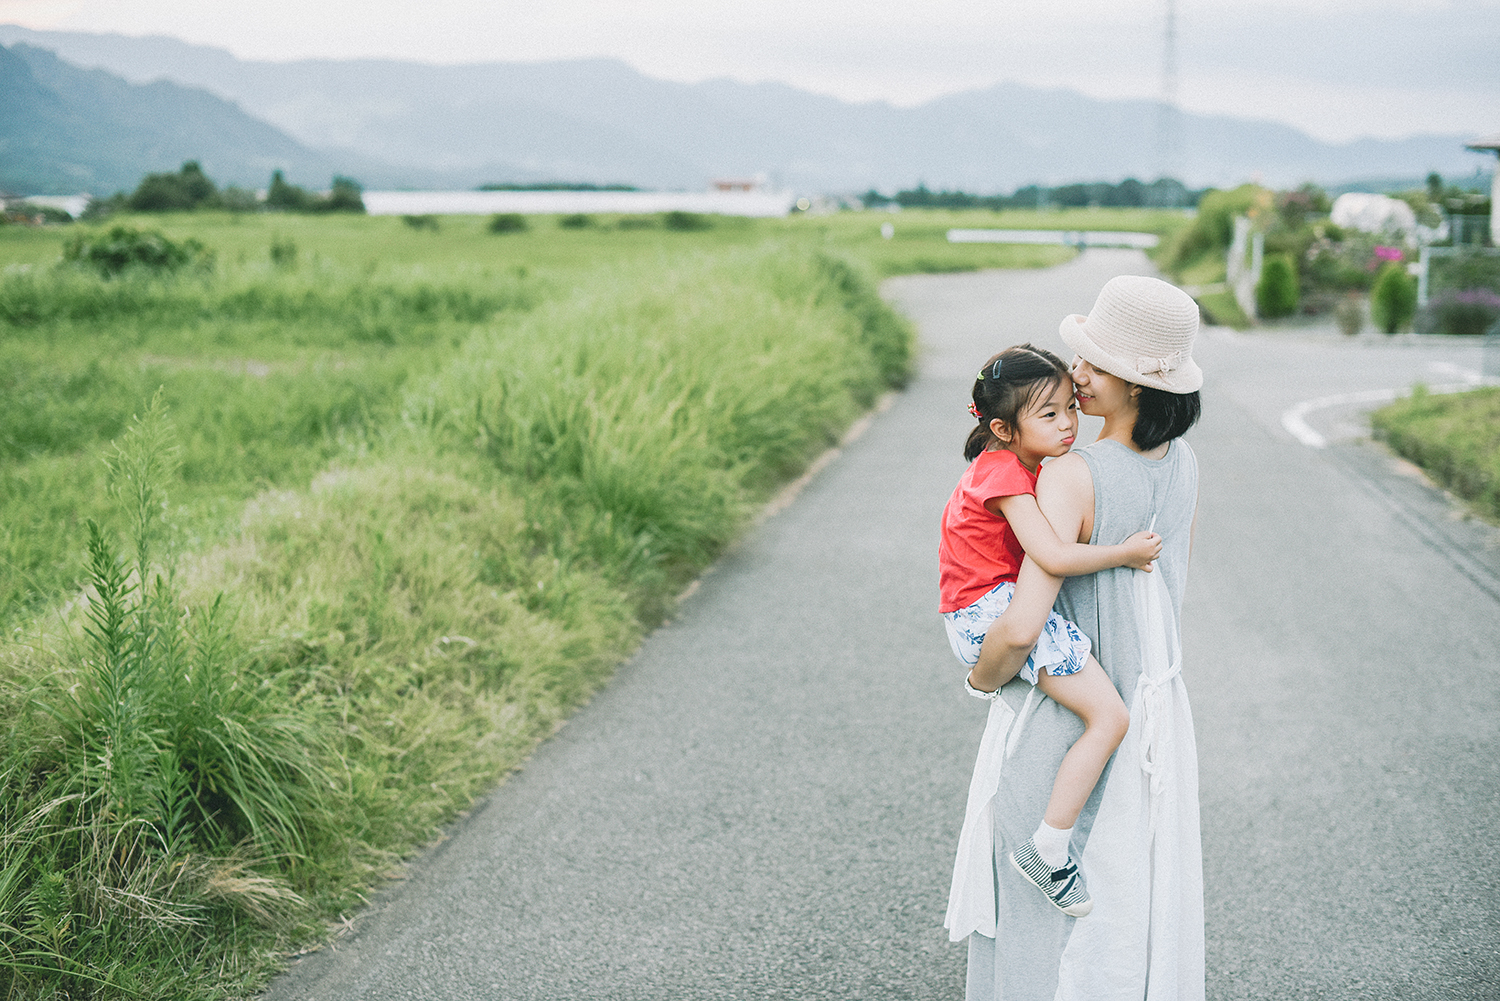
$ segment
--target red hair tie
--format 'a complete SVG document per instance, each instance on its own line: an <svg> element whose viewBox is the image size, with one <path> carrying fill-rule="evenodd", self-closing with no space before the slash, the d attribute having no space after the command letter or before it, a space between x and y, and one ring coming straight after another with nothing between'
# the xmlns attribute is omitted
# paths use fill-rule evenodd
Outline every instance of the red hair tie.
<svg viewBox="0 0 1500 1001"><path fill-rule="evenodd" d="M983 419L983 416L975 403L970 402L968 408L970 413L977 419Z"/></svg>

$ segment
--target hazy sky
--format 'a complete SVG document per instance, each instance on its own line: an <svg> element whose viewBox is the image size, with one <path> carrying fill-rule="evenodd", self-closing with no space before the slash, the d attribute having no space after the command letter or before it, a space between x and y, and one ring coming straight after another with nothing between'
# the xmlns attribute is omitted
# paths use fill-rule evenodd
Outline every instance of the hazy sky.
<svg viewBox="0 0 1500 1001"><path fill-rule="evenodd" d="M1096 96L1156 97L1162 90L1166 0L732 0L424 0L323 0L0 0L0 22L42 29L169 35L257 59L387 57L431 62L528 61L600 56L619 57L649 75L685 82L724 76L746 81L776 80L851 100L882 99L907 106L941 94L1007 80L1068 87ZM1187 109L1284 120L1328 140L1435 132L1479 135L1500 132L1500 0L1177 0L1178 99Z"/></svg>

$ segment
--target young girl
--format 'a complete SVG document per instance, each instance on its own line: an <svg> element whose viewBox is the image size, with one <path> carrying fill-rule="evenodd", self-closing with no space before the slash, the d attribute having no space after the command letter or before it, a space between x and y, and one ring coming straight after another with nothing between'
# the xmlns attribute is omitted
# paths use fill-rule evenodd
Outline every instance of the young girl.
<svg viewBox="0 0 1500 1001"><path fill-rule="evenodd" d="M941 607L953 651L971 669L965 688L978 697L992 699L1016 673L1083 720L1086 730L1062 760L1045 813L1035 835L1009 855L1012 865L1069 916L1083 917L1093 905L1068 849L1073 825L1129 724L1129 713L1077 626L1052 612L1051 605L1016 594L1015 581L1026 555L1053 577L1076 576L1122 565L1147 570L1162 549L1159 535L1141 531L1115 546L1096 546L1061 541L1037 506L1035 486L1041 460L1068 452L1078 431L1077 403L1068 367L1054 354L1024 343L990 358L974 383L971 411L979 422L966 441L965 457L971 461L944 510L939 554ZM1032 654L1020 665L1003 640L991 641L989 655L984 657L985 636L1004 614L1007 635L1041 635Z"/></svg>

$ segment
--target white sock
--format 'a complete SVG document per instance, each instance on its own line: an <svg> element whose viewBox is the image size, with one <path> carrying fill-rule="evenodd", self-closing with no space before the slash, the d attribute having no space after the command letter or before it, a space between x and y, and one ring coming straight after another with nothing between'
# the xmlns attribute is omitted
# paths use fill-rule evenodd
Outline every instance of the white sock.
<svg viewBox="0 0 1500 1001"><path fill-rule="evenodd" d="M1069 843L1074 828L1060 830L1050 826L1043 820L1032 837L1038 854L1048 865L1055 869L1063 867L1067 863L1069 856Z"/></svg>

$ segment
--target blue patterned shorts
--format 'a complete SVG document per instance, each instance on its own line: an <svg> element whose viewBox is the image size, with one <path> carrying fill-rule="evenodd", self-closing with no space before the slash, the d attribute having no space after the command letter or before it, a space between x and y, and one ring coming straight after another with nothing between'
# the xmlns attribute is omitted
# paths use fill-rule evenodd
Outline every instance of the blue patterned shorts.
<svg viewBox="0 0 1500 1001"><path fill-rule="evenodd" d="M1036 646L1018 675L1033 685L1037 685L1039 668L1054 676L1066 676L1082 670L1090 653L1091 641L1070 621L1051 611ZM961 662L971 668L977 664L983 639L988 628L1007 608L1014 596L1015 582L1002 582L968 607L942 614L952 649ZM992 697L992 693L973 692L982 697Z"/></svg>

